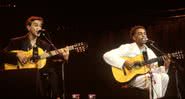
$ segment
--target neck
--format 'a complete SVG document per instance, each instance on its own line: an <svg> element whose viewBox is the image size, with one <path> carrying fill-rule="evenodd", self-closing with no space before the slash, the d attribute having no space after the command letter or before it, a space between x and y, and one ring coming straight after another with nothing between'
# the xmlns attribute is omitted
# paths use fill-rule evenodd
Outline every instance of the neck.
<svg viewBox="0 0 185 99"><path fill-rule="evenodd" d="M32 46L35 46L37 38L37 37L33 35L30 33L28 33L28 37Z"/></svg>
<svg viewBox="0 0 185 99"><path fill-rule="evenodd" d="M145 47L143 43L142 44L140 43L135 43L138 45L139 49L143 49Z"/></svg>
<svg viewBox="0 0 185 99"><path fill-rule="evenodd" d="M28 37L30 41L36 41L37 37L33 35L30 33L28 33Z"/></svg>

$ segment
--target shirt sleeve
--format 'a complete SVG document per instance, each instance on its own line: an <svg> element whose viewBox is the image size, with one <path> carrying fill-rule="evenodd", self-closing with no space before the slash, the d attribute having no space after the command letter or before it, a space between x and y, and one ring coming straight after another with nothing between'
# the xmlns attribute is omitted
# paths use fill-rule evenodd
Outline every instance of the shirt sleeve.
<svg viewBox="0 0 185 99"><path fill-rule="evenodd" d="M114 66L118 68L122 68L125 61L122 57L124 56L124 52L125 54L128 50L128 44L124 45L122 45L119 47L115 49L113 49L105 53L103 56L104 61L108 64L112 66Z"/></svg>

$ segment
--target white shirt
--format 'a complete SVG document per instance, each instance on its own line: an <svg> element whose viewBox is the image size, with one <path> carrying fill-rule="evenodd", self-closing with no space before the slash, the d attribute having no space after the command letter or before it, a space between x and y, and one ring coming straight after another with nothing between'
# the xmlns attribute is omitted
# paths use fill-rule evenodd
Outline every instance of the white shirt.
<svg viewBox="0 0 185 99"><path fill-rule="evenodd" d="M105 62L112 66L114 66L118 68L122 69L123 65L126 60L125 60L121 57L134 57L140 54L142 54L141 50L139 48L136 43L126 43L128 44L123 44L119 47L111 50L107 52L103 55L103 60L104 58ZM157 58L157 57L153 51L145 45L147 53L148 59L149 60L153 58ZM152 69L152 72L153 70L156 66L157 68L158 62L156 62L150 65ZM164 71L164 66L163 69Z"/></svg>

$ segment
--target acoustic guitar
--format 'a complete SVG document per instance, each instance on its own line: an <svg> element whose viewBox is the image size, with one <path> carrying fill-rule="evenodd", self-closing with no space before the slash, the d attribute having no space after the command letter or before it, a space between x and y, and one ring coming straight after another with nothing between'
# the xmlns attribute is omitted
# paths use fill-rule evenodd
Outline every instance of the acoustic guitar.
<svg viewBox="0 0 185 99"><path fill-rule="evenodd" d="M40 69L44 67L46 64L46 59L49 57L54 56L61 53L58 53L59 51L65 49L63 48L59 48L61 49L54 50L47 52L45 52L42 48L38 47L37 49L38 57L36 58L34 58L33 51L33 47L32 49L28 51L18 50L13 50L9 52L15 53L20 52L24 53L24 55L28 56L28 58L26 62L25 63L21 63L19 60L16 65L7 63L4 64L4 70L9 70L24 69L29 69L36 68ZM87 43L81 42L82 43L77 43L73 45L69 46L68 45L69 51L76 50L78 52L82 52L86 50L88 46Z"/></svg>
<svg viewBox="0 0 185 99"><path fill-rule="evenodd" d="M126 67L123 67L123 69L117 68L114 66L112 66L112 72L115 79L117 81L121 83L126 83L130 81L134 78L139 75L148 73L150 70L149 66L147 65L164 59L161 58L165 56L163 55L164 56L160 56L156 58L155 58L145 61L144 61L142 53L141 55L138 55L134 57L123 57L124 60L127 60L134 63L131 67L130 65L131 69L127 69ZM179 51L169 54L172 58L181 59L185 58L184 57L182 53L182 51Z"/></svg>

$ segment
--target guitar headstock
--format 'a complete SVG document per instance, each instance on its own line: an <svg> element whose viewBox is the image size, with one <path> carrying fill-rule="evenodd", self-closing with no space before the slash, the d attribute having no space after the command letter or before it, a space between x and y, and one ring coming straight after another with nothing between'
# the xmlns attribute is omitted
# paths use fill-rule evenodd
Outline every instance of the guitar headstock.
<svg viewBox="0 0 185 99"><path fill-rule="evenodd" d="M87 50L88 46L89 45L85 42L79 42L81 43L77 43L73 45L75 51L80 52L85 52Z"/></svg>
<svg viewBox="0 0 185 99"><path fill-rule="evenodd" d="M177 51L173 53L172 52L171 56L176 59L184 59L184 56L183 51Z"/></svg>

